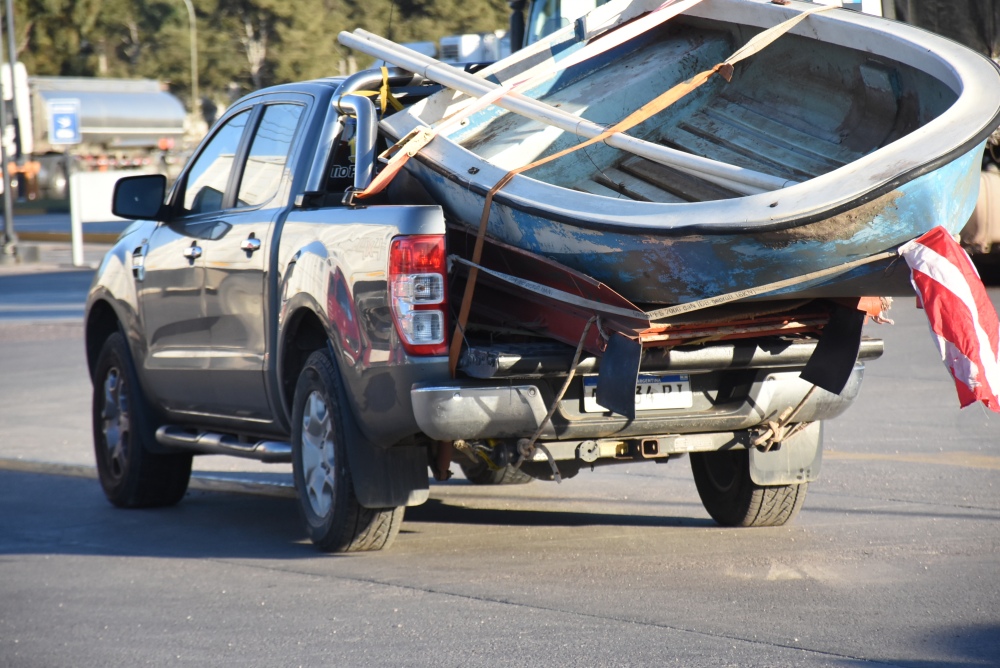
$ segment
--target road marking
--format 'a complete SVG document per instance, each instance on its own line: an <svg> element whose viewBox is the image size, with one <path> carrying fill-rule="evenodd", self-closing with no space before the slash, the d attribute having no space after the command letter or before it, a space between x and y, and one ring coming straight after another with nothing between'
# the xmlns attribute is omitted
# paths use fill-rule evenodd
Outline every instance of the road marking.
<svg viewBox="0 0 1000 668"><path fill-rule="evenodd" d="M97 479L96 468L91 466L64 464L37 461L0 458L0 470L4 470L28 473L35 473Z"/></svg>
<svg viewBox="0 0 1000 668"><path fill-rule="evenodd" d="M83 314L84 310L84 306L79 302L69 303L36 303L32 304L24 303L4 303L0 302L0 313L34 312L45 311L73 311Z"/></svg>
<svg viewBox="0 0 1000 668"><path fill-rule="evenodd" d="M255 480L225 477L208 473L193 472L189 486L190 490L246 494L282 498L295 498L295 491L293 485L281 483L268 483ZM97 480L97 472L95 466L0 458L0 470L91 479Z"/></svg>
<svg viewBox="0 0 1000 668"><path fill-rule="evenodd" d="M953 466L989 470L1000 470L1000 456L986 455L967 452L916 453L910 454L853 453L838 451L825 450L822 455L824 459L841 460L882 461Z"/></svg>

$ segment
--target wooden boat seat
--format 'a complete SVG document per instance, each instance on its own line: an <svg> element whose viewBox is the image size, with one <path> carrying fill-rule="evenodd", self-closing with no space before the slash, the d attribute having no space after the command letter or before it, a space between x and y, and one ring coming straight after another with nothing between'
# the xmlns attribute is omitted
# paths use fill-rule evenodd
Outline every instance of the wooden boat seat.
<svg viewBox="0 0 1000 668"><path fill-rule="evenodd" d="M786 107L740 92L737 86L733 87L675 125L658 129L659 136L649 137L651 141L682 151L796 182L805 181L843 166L859 158L866 151L847 146L838 133L827 130L834 123L817 121L812 124L789 113ZM626 155L612 168L599 169L573 186L577 190L614 197L626 197L633 200L666 203L711 201L742 196L738 192L686 172L639 157ZM876 88L859 106L869 113L873 109L883 111L880 115L852 120L883 136L889 133L885 118L892 116L884 110L894 108L889 100L882 100ZM881 72L872 67L866 67L872 80ZM878 98L878 105L869 98Z"/></svg>
<svg viewBox="0 0 1000 668"><path fill-rule="evenodd" d="M577 190L610 197L626 197L633 200L666 203L676 203L708 201L740 197L739 193L699 178L693 175L634 155L622 161L618 167L597 172L589 179L574 185Z"/></svg>

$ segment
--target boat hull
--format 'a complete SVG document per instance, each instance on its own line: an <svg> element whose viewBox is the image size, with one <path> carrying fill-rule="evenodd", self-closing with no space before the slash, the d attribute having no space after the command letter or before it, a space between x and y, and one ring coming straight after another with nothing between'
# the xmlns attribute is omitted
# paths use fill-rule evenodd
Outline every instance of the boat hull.
<svg viewBox="0 0 1000 668"><path fill-rule="evenodd" d="M674 152L671 156L647 154L619 146L597 144L513 177L493 198L486 233L507 243L550 258L604 282L636 304L674 304L758 288L887 252L939 225L957 234L974 210L983 141L1000 121L1000 72L987 59L946 40L910 27L840 9L813 15L741 65L727 84L718 77L629 131L637 140ZM623 117L654 96L720 61L756 32L816 6L799 3L781 7L756 0L704 0L675 21L526 91L524 95L588 122L606 123ZM524 110L515 114L493 106L473 114L426 145L406 166L455 221L478 228L487 194L508 172L580 142L570 128L554 129ZM844 297L909 294L907 271L889 260L821 279L807 280L761 298ZM508 82L540 61L558 62L584 42L569 28L489 68L484 75ZM460 96L445 90L382 122L383 130L396 139L451 115ZM654 8L657 0L605 4L591 15Z"/></svg>
<svg viewBox="0 0 1000 668"><path fill-rule="evenodd" d="M781 229L711 233L691 220L695 232L686 234L682 228L640 230L581 226L573 220L498 195L491 210L487 233L505 242L552 259L602 281L635 303L681 303L753 288L843 264L892 249L939 225L956 234L972 214L978 190L981 146L940 168L918 177L873 200L856 203L831 216ZM905 266L884 260L824 280L812 281L761 296L797 298L912 294ZM422 161L411 161L409 167L454 221L479 221L485 197L446 171Z"/></svg>

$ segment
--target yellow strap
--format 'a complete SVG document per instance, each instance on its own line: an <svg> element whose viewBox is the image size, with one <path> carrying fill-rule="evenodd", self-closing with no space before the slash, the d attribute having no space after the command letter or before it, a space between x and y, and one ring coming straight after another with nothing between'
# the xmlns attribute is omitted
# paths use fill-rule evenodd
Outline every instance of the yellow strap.
<svg viewBox="0 0 1000 668"><path fill-rule="evenodd" d="M388 68L382 65L381 69L382 77L382 85L380 89L381 111L384 116L388 103L397 111L401 111L404 107L391 92L389 86Z"/></svg>
<svg viewBox="0 0 1000 668"><path fill-rule="evenodd" d="M391 92L389 85L388 71L386 67L381 67L382 79L382 83L378 91L364 90L351 91L349 94L359 95L367 97L378 97L382 115L385 114L388 105L392 106L394 110L400 111L404 108L402 104Z"/></svg>

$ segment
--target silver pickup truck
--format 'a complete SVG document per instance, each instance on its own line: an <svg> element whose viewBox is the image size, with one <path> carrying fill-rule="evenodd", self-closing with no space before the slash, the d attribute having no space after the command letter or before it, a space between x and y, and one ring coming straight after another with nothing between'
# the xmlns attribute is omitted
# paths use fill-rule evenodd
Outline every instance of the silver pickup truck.
<svg viewBox="0 0 1000 668"><path fill-rule="evenodd" d="M194 454L214 453L290 463L310 538L326 551L378 550L391 544L407 507L427 500L430 473L444 480L454 459L473 483L497 484L569 477L588 467L647 459L662 462L689 454L701 501L721 526L783 525L797 513L821 460L821 422L841 414L858 394L864 362L881 356L882 341L848 335L848 369L840 393L817 389L799 376L823 337L774 335L645 350L638 376L624 377L628 397L636 387L636 411L618 415L595 401L594 386L607 359L531 332L531 322L488 322L473 315L465 329L461 355L452 374L447 353L463 265L448 260L458 246L446 203L431 202L417 184L401 176L387 194L358 206L344 193L365 186L378 166L378 112L369 98L352 92L379 89L380 73L284 85L251 94L233 105L212 129L171 188L160 175L130 177L119 182L113 203L116 214L134 220L103 260L90 290L85 317L86 352L93 383L93 432L100 482L110 502L124 508L177 504L186 492ZM431 87L395 70L389 80L401 101L420 99ZM483 312L504 311L501 302Z"/></svg>

